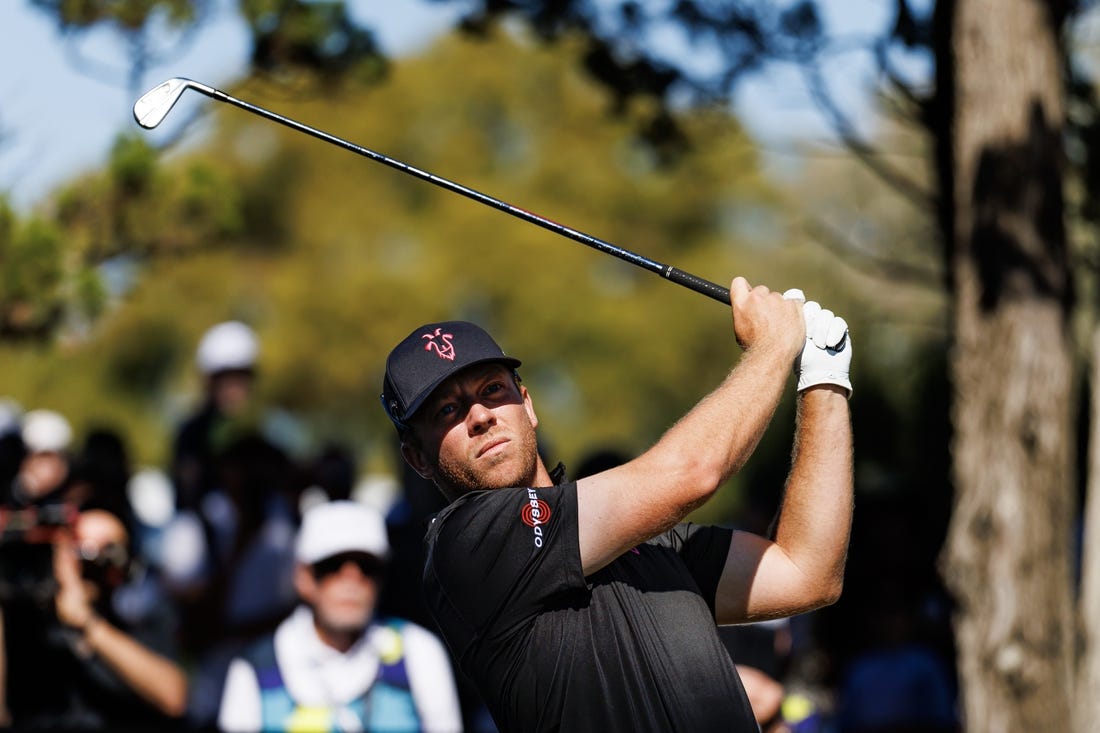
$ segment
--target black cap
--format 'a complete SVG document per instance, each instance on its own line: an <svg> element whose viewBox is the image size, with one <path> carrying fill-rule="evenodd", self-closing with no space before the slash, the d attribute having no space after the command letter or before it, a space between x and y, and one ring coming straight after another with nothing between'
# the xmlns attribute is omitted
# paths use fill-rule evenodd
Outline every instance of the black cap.
<svg viewBox="0 0 1100 733"><path fill-rule="evenodd" d="M393 349L388 356L381 400L386 413L401 433L406 429L406 422L441 383L460 370L480 363L499 362L514 368L521 364L520 360L507 356L490 335L477 325L462 320L426 324L416 329Z"/></svg>

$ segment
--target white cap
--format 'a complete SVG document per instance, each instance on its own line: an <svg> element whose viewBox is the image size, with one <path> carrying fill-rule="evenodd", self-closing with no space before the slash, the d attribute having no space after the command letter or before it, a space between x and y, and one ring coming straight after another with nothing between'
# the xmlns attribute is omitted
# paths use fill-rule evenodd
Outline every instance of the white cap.
<svg viewBox="0 0 1100 733"><path fill-rule="evenodd" d="M199 344L196 357L199 369L204 374L209 375L223 370L246 369L254 366L258 352L258 341L252 329L244 323L237 321L227 321L211 327L203 336Z"/></svg>
<svg viewBox="0 0 1100 733"><path fill-rule="evenodd" d="M346 552L364 552L383 559L387 558L390 551L386 528L382 515L370 507L360 502L345 500L324 502L310 508L304 513L295 551L295 557L301 563L312 564L329 557Z"/></svg>
<svg viewBox="0 0 1100 733"><path fill-rule="evenodd" d="M28 451L33 452L61 452L68 448L72 439L72 430L67 420L57 412L43 409L37 409L26 413L23 418L21 433L22 439Z"/></svg>

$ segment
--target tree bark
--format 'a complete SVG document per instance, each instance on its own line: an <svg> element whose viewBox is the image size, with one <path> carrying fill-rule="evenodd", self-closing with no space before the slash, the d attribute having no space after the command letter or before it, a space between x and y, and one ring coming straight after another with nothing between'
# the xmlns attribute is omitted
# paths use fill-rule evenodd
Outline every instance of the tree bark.
<svg viewBox="0 0 1100 733"><path fill-rule="evenodd" d="M1089 411L1091 427L1088 446L1087 475L1079 602L1080 644L1074 702L1074 730L1078 733L1090 733L1096 729L1096 721L1100 720L1100 659L1100 450L1100 339L1100 327L1096 327L1092 336L1089 382L1092 388L1091 403Z"/></svg>
<svg viewBox="0 0 1100 733"><path fill-rule="evenodd" d="M951 359L955 506L942 559L945 581L958 602L955 622L965 730L969 733L1069 729L1073 675L1072 524L1074 506L1072 406L1075 388L1068 316L1072 297L1063 210L1061 132L1064 116L1060 19L1051 4L1033 0L956 0L946 3L947 63L950 100L944 175L952 178L944 222L954 310L955 342Z"/></svg>

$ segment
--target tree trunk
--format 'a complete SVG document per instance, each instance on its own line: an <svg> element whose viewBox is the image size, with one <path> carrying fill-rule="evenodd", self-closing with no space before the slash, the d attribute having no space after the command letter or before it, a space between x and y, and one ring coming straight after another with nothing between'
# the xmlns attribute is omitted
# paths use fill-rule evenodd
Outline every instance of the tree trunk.
<svg viewBox="0 0 1100 733"><path fill-rule="evenodd" d="M1100 618L1100 544L1100 326L1094 330L1092 338L1090 383L1092 390L1090 410L1090 433L1088 451L1086 496L1080 589L1079 612L1081 641L1074 700L1074 729L1076 733L1092 733L1100 720Z"/></svg>
<svg viewBox="0 0 1100 733"><path fill-rule="evenodd" d="M958 603L955 622L965 729L967 733L1070 730L1073 635L1071 548L1074 501L1072 419L1074 380L1068 320L1071 292L1063 212L1061 127L1064 118L1059 17L1050 4L1032 0L956 0L945 3L946 52L949 120L944 175L952 177L944 222L955 318L955 343L951 359L955 506L943 555L944 577Z"/></svg>

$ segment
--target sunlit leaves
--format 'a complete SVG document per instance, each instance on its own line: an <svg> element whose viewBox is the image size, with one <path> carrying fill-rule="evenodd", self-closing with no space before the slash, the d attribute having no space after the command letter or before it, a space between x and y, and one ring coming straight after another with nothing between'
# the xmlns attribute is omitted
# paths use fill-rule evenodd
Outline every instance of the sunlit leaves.
<svg viewBox="0 0 1100 733"><path fill-rule="evenodd" d="M198 8L207 4L202 0L28 0L34 5L53 14L62 28L85 28L101 23L110 23L127 30L136 30L156 19L179 25L194 20Z"/></svg>
<svg viewBox="0 0 1100 733"><path fill-rule="evenodd" d="M147 192L152 185L157 159L156 152L139 137L131 135L120 137L114 144L109 161L110 176L121 194L129 196L136 196Z"/></svg>
<svg viewBox="0 0 1100 733"><path fill-rule="evenodd" d="M253 33L252 63L257 70L270 73L285 73L290 70L305 69L317 72L324 78L338 78L352 71L374 77L384 73L386 64L369 29L356 25L349 16L344 1L307 2L303 0L241 0L240 8Z"/></svg>
<svg viewBox="0 0 1100 733"><path fill-rule="evenodd" d="M222 245L242 231L244 218L239 186L225 169L200 158L192 159L182 171L167 175L160 170L155 152L138 136L122 137L114 146L105 175L88 177L62 192L58 200L58 219L66 228L72 246L86 263L97 263L121 254L141 257L188 253L205 247Z"/></svg>
<svg viewBox="0 0 1100 733"><path fill-rule="evenodd" d="M36 217L24 222L17 222L6 202L0 202L0 335L12 338L29 336L44 337L50 333L61 313L63 298L62 288L64 268L62 235L53 224Z"/></svg>

